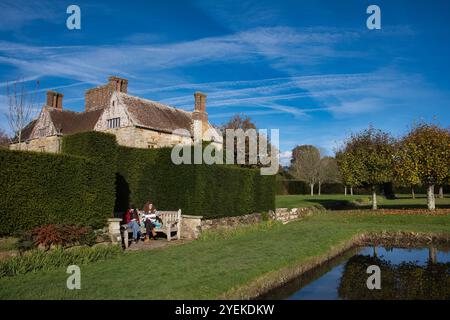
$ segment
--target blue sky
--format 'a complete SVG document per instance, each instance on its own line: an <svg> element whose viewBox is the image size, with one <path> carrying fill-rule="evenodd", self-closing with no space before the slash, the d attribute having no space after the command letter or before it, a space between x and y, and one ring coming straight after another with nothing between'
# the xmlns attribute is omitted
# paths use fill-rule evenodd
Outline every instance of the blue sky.
<svg viewBox="0 0 450 320"><path fill-rule="evenodd" d="M250 115L259 128L280 128L280 146L286 160L289 150L298 144L315 144L330 153L350 133L365 128L370 124L399 136L415 121L436 119L443 126L450 126L450 42L450 1L364 1L360 0L330 1L107 1L87 2L0 0L0 112L5 113L5 82L21 77L32 82L40 78L41 102L48 88L64 93L64 107L78 111L83 109L84 90L103 83L110 74L129 78L129 93L165 103L187 110L193 110L193 92L199 90L208 94L207 109L211 123L220 124L237 112ZM371 3L381 7L382 30L367 30L366 25L366 9ZM81 30L67 30L66 25L66 9L71 3L81 7ZM7 130L6 120L2 114L0 125Z"/></svg>

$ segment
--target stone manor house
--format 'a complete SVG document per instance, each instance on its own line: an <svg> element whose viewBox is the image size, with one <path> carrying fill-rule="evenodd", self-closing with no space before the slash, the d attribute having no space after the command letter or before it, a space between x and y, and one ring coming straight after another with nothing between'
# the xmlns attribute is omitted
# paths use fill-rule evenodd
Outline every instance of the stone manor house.
<svg viewBox="0 0 450 320"><path fill-rule="evenodd" d="M20 150L60 153L61 139L63 135L89 131L100 131L114 134L119 144L131 147L146 148L169 147L179 143L186 144L192 144L195 137L199 136L206 141L213 141L217 146L221 147L222 136L212 126L208 121L208 115L206 111L206 95L199 92L194 93L194 112L189 112L153 101L127 94L128 80L112 76L107 84L87 90L85 94L85 111L81 113L63 109L63 94L52 91L47 91L46 102L37 118L31 122L23 129ZM11 149L18 149L18 142L9 145ZM173 132L180 129L184 132Z"/></svg>

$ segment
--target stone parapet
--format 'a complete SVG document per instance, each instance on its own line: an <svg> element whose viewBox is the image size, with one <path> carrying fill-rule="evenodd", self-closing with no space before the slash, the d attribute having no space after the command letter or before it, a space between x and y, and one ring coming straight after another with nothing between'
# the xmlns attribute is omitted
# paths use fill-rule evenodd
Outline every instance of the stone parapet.
<svg viewBox="0 0 450 320"><path fill-rule="evenodd" d="M121 244L122 240L120 229L120 225L122 221L122 219L118 218L111 218L109 219L108 220L108 233L110 237L111 242L114 243Z"/></svg>
<svg viewBox="0 0 450 320"><path fill-rule="evenodd" d="M199 236L201 232L202 216L182 215L181 218L181 238L184 239L197 239Z"/></svg>

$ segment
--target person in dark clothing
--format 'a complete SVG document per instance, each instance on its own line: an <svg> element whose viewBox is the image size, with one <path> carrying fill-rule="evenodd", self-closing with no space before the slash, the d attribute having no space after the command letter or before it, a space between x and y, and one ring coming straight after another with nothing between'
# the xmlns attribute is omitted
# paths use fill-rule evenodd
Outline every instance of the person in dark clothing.
<svg viewBox="0 0 450 320"><path fill-rule="evenodd" d="M156 209L151 201L149 201L145 204L144 208L145 214L145 219L144 223L146 228L146 237L144 241L149 241L150 237L154 240L156 236L155 225L155 219L159 219L158 218L156 214Z"/></svg>
<svg viewBox="0 0 450 320"><path fill-rule="evenodd" d="M138 239L140 235L140 222L139 215L137 211L134 206L130 206L132 207L126 211L124 218L124 222L132 229L133 235L133 240L135 243Z"/></svg>
<svg viewBox="0 0 450 320"><path fill-rule="evenodd" d="M147 242L149 241L150 237L155 240L156 235L155 226L152 222L150 218L147 218L144 223L146 228L146 236L144 241Z"/></svg>

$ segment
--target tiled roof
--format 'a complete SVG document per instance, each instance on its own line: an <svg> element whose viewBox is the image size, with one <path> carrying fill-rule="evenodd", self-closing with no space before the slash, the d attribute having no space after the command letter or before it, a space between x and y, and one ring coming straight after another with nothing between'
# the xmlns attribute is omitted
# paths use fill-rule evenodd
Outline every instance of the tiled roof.
<svg viewBox="0 0 450 320"><path fill-rule="evenodd" d="M37 119L33 120L26 126L22 129L21 137L21 141L23 142L27 140L30 136L32 132L37 121ZM18 140L18 136L16 136L12 141L13 143L17 143L19 139Z"/></svg>
<svg viewBox="0 0 450 320"><path fill-rule="evenodd" d="M55 127L60 133L65 134L70 134L89 131L92 131L99 118L103 111L102 109L86 112L81 112L81 113L65 110L50 109L49 112L53 123Z"/></svg>
<svg viewBox="0 0 450 320"><path fill-rule="evenodd" d="M135 122L135 125L151 129L156 131L172 133L175 129L186 129L192 136L193 132L193 124L192 113L153 101L129 95L124 93L119 93L122 102ZM46 107L49 113L54 126L62 135L90 131L94 130L95 125L102 113L103 109L85 112L77 112ZM33 120L22 130L22 142L29 138L35 125L38 120Z"/></svg>
<svg viewBox="0 0 450 320"><path fill-rule="evenodd" d="M136 125L152 129L157 131L168 132L170 133L177 129L183 129L187 130L192 134L192 113L153 101L136 97L121 93L120 96L121 100L127 108L128 111L133 119L137 122Z"/></svg>

